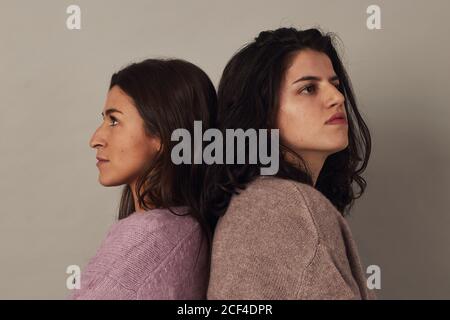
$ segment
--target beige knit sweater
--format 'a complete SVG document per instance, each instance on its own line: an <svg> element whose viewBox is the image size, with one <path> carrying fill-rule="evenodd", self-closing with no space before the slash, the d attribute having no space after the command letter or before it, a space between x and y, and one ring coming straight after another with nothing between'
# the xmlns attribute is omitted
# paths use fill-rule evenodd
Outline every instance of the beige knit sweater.
<svg viewBox="0 0 450 320"><path fill-rule="evenodd" d="M311 186L289 180L266 176L261 176L248 185L246 189L233 197L225 215L220 218L214 236L210 281L207 295L207 299L376 299L374 292L367 289L365 274L347 222L327 198Z"/></svg>

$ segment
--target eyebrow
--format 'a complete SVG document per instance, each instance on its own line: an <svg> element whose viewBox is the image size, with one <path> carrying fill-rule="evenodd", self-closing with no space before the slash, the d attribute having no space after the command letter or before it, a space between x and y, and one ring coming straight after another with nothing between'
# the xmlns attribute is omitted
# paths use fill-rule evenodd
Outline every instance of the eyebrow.
<svg viewBox="0 0 450 320"><path fill-rule="evenodd" d="M117 112L123 114L120 110L114 108L110 108L106 110L105 109L105 114L103 111L101 114L103 118L106 115L107 116L112 113Z"/></svg>
<svg viewBox="0 0 450 320"><path fill-rule="evenodd" d="M313 80L314 81L320 81L321 79L320 77L308 75L300 78L294 81L292 84L294 84L301 81ZM339 80L339 78L336 74L328 79L331 83L331 81Z"/></svg>

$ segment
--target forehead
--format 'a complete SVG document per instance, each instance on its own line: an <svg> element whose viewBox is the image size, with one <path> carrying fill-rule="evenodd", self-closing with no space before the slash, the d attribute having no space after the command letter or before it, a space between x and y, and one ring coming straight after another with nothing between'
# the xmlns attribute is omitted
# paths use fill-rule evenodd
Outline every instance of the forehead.
<svg viewBox="0 0 450 320"><path fill-rule="evenodd" d="M286 72L285 76L287 81L292 82L303 76L311 75L314 76L318 76L327 79L335 75L335 73L331 61L328 56L324 53L315 51L310 49L306 49L301 51L294 56L289 67Z"/></svg>
<svg viewBox="0 0 450 320"><path fill-rule="evenodd" d="M114 86L108 91L105 104L104 109L105 110L111 107L113 107L125 113L126 111L130 112L131 110L135 108L133 99L126 94L121 88L117 86Z"/></svg>

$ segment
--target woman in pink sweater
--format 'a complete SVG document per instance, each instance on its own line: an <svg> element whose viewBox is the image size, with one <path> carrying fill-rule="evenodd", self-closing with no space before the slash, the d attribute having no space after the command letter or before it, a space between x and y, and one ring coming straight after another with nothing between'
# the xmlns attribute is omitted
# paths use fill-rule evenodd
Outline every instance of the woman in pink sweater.
<svg viewBox="0 0 450 320"><path fill-rule="evenodd" d="M90 145L96 152L99 181L103 186L124 186L120 203L118 221L111 228L96 254L83 269L81 275L81 288L74 291L70 299L205 299L209 273L209 259L212 221L198 208L204 169L202 165L176 164L171 160L171 153L176 141L172 141L172 132L181 127L193 134L194 120L200 120L205 130L211 125L216 105L216 95L214 87L207 75L193 64L180 60L165 60L149 59L128 66L113 75L102 114L103 121L91 138Z"/></svg>

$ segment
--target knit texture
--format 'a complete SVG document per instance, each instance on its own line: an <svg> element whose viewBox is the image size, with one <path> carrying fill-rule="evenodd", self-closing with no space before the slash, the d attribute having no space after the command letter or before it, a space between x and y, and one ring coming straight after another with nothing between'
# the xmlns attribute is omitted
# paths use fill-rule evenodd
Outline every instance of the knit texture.
<svg viewBox="0 0 450 320"><path fill-rule="evenodd" d="M207 295L208 299L356 299L376 299L373 290L368 290L364 271L348 224L339 212L323 194L309 185L275 177L263 176L248 184L247 188L238 195L233 196L225 215L219 219L214 235L210 279Z"/></svg>
<svg viewBox="0 0 450 320"><path fill-rule="evenodd" d="M191 216L178 216L165 209L155 209L150 211L136 212L112 225L106 237L95 255L81 272L81 288L75 290L68 299L106 299L110 300L159 299L205 299L208 279L208 255L206 239L203 235L199 223ZM171 209L178 214L182 214L187 211L187 207L176 207Z"/></svg>

